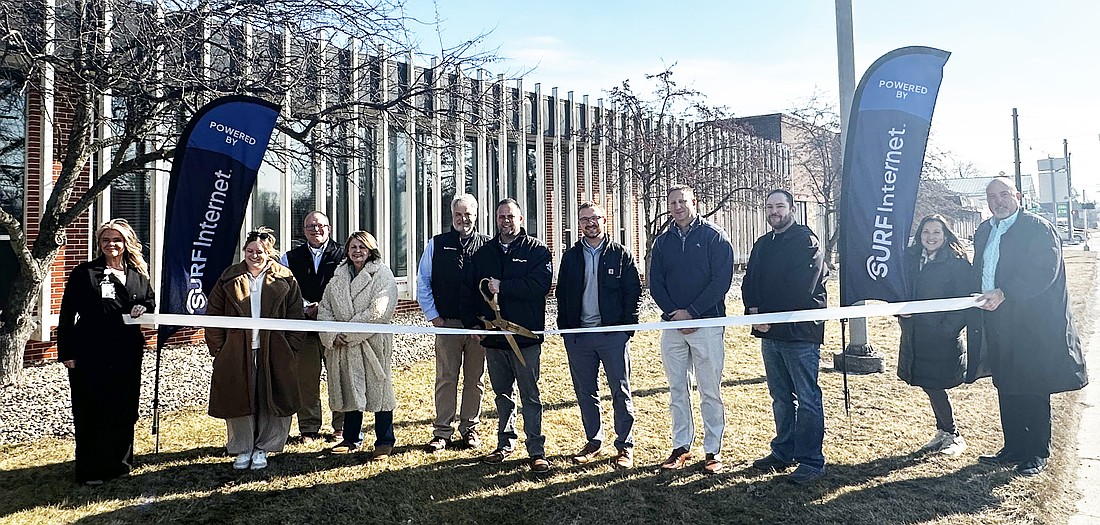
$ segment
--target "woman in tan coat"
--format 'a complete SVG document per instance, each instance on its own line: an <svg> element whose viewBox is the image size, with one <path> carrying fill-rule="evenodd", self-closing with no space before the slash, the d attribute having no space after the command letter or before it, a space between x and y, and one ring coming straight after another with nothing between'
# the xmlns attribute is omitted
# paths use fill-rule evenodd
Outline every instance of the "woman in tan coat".
<svg viewBox="0 0 1100 525"><path fill-rule="evenodd" d="M358 449L362 442L361 432L363 412L375 412L376 441L370 458L378 460L391 454L395 441L392 413L397 405L392 382L393 334L369 334L321 333L320 338L324 347L328 379L329 404L333 411L345 412L344 440L331 450L335 453L349 453ZM325 291L318 308L318 320L369 323L391 323L397 300L396 281L390 269L383 263L376 239L368 232L360 231L352 234L345 245L347 260L337 268Z"/></svg>
<svg viewBox="0 0 1100 525"><path fill-rule="evenodd" d="M267 453L281 451L285 446L293 416L301 406L297 378L297 359L293 349L300 343L300 332L238 329L206 328L205 333L206 342L214 359L209 408L209 415L226 420L228 437L227 450L236 456L234 469L261 469L267 466ZM225 270L211 291L207 314L257 318L304 319L302 294L290 270L276 262L275 239L270 229L261 228L247 234L243 261Z"/></svg>

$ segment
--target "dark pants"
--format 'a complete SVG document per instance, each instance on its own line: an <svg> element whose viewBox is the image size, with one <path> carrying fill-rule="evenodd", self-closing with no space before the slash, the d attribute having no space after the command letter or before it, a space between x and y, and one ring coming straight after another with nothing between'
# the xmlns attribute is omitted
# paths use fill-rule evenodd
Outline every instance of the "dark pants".
<svg viewBox="0 0 1100 525"><path fill-rule="evenodd" d="M1004 436L1004 451L1015 458L1028 459L1033 457L1048 458L1051 435L1050 394L1032 394L1014 395L1004 394L998 391L1001 422Z"/></svg>
<svg viewBox="0 0 1100 525"><path fill-rule="evenodd" d="M134 427L137 419L140 384L141 354L106 362L98 362L91 358L77 360L76 368L68 370L71 393L75 433L75 477L78 482L112 479L129 473L134 464L133 444L134 440Z"/></svg>
<svg viewBox="0 0 1100 525"><path fill-rule="evenodd" d="M491 386L495 395L495 402L498 414L498 448L511 450L515 448L518 436L515 428L516 414L516 390L518 389L527 449L529 456L543 456L545 439L541 429L543 408L538 387L541 345L533 345L520 349L527 366L521 364L512 350L487 349L487 365Z"/></svg>
<svg viewBox="0 0 1100 525"><path fill-rule="evenodd" d="M633 448L634 409L629 383L630 369L629 346L629 335L623 331L603 333L565 334L563 338L566 349L570 371L585 433L589 444L599 447L606 438L602 423L598 385L599 368L602 362L612 398L614 429L616 434L615 449Z"/></svg>
<svg viewBox="0 0 1100 525"><path fill-rule="evenodd" d="M374 427L376 438L374 447L396 445L392 411L380 411L374 413L375 421ZM344 412L344 440L353 443L357 446L361 446L363 441L362 434L363 413L359 411Z"/></svg>
<svg viewBox="0 0 1100 525"><path fill-rule="evenodd" d="M936 420L938 429L951 434L957 434L957 430L953 416L953 410L946 389L923 388L929 398Z"/></svg>

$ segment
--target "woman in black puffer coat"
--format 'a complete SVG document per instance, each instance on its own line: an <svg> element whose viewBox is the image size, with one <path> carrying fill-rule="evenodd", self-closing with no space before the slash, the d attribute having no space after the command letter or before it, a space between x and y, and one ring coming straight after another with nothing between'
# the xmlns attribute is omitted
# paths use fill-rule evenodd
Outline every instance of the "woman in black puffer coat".
<svg viewBox="0 0 1100 525"><path fill-rule="evenodd" d="M907 315L900 316L901 335L897 373L900 378L910 385L922 387L929 397L936 418L937 430L933 438L920 450L951 455L961 454L967 445L956 427L951 404L946 390L962 383L965 377L967 365L965 332L967 315L965 310ZM942 215L931 215L922 219L913 242L906 251L906 267L912 292L912 300L964 297L971 293L971 266L956 236L950 229Z"/></svg>

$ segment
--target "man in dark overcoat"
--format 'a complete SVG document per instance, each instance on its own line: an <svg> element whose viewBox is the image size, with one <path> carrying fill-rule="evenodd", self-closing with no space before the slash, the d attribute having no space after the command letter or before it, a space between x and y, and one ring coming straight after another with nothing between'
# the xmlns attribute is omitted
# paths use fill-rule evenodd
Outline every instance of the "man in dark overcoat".
<svg viewBox="0 0 1100 525"><path fill-rule="evenodd" d="M1069 302L1060 240L1053 226L1043 218L1020 208L1020 193L1010 179L998 177L986 187L987 203L994 216L981 224L975 234L975 279L984 300L979 321L972 322L969 328L971 363L971 376L991 374L998 393L1004 445L998 453L979 457L981 463L1000 465L1015 465L1017 472L1026 476L1036 475L1045 470L1050 453L1051 423L1050 394L1081 389L1087 384L1087 373Z"/></svg>

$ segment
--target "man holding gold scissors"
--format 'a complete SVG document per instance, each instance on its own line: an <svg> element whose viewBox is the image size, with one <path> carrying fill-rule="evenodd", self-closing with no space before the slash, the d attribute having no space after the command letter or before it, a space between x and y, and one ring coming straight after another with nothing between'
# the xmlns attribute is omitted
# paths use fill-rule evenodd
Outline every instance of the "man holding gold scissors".
<svg viewBox="0 0 1100 525"><path fill-rule="evenodd" d="M542 433L542 405L538 385L542 336L531 332L544 330L546 297L552 282L551 254L543 242L528 235L523 227L524 217L518 203L509 197L498 203L495 216L498 234L475 252L471 258L461 295L463 323L464 327L507 331L505 335L481 336L473 335L486 349L487 366L499 418L497 448L482 459L484 463L499 464L514 452L518 437L515 427L516 411L516 392L518 388L531 471L539 473L549 472L550 466L544 451L545 437Z"/></svg>

